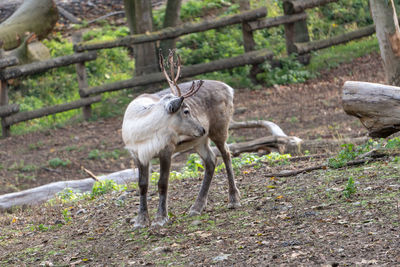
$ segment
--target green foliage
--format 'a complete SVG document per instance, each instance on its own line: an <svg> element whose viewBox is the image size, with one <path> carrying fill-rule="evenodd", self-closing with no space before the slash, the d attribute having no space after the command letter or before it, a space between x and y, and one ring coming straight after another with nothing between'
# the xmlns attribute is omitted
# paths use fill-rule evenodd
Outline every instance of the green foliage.
<svg viewBox="0 0 400 267"><path fill-rule="evenodd" d="M347 182L345 189L343 191L343 196L347 198L350 198L355 192L356 194L356 186L353 177L350 176Z"/></svg>
<svg viewBox="0 0 400 267"><path fill-rule="evenodd" d="M71 213L69 208L66 208L62 210L62 215L65 222L67 224L72 220Z"/></svg>
<svg viewBox="0 0 400 267"><path fill-rule="evenodd" d="M190 154L186 163L185 167L186 169L194 172L198 172L204 170L204 167L199 155L197 154Z"/></svg>
<svg viewBox="0 0 400 267"><path fill-rule="evenodd" d="M69 165L70 164L72 163L68 160L63 160L57 157L55 158L53 158L48 161L48 165L53 168L61 167L65 167Z"/></svg>
<svg viewBox="0 0 400 267"><path fill-rule="evenodd" d="M85 193L81 193L73 190L74 189L69 188L65 188L65 189L57 193L57 198L61 200L63 202L69 202L78 200L86 198L86 196L89 194Z"/></svg>
<svg viewBox="0 0 400 267"><path fill-rule="evenodd" d="M127 151L123 150L116 149L112 151L101 151L97 149L93 149L95 150L91 150L88 155L88 159L95 160L108 158L112 158L116 160L123 156L127 155Z"/></svg>
<svg viewBox="0 0 400 267"><path fill-rule="evenodd" d="M274 165L282 165L289 164L289 160L288 159L292 156L289 154L282 154L282 155L276 152L272 152L272 153L265 155L261 156L261 157L254 153L244 153L239 156L232 159L232 166L234 170L237 175L240 173L240 169L245 166L249 166L251 165L255 168L259 168L265 163L266 163L273 166Z"/></svg>
<svg viewBox="0 0 400 267"><path fill-rule="evenodd" d="M332 168L340 168L344 166L350 161L354 160L358 156L367 152L374 148L377 148L382 146L382 144L378 142L374 141L370 139L365 144L357 146L353 144L344 144L342 145L343 149L334 157L328 159L328 166Z"/></svg>
<svg viewBox="0 0 400 267"><path fill-rule="evenodd" d="M388 140L386 146L385 144L385 148L390 149L400 149L400 137L396 137Z"/></svg>
<svg viewBox="0 0 400 267"><path fill-rule="evenodd" d="M97 149L93 149L95 150L91 150L89 153L88 158L94 160L99 159L101 158L100 151Z"/></svg>
<svg viewBox="0 0 400 267"><path fill-rule="evenodd" d="M115 182L112 180L104 179L106 180L97 181L94 183L91 194L91 197L94 198L94 197L102 195L112 191L121 191L126 190L126 185L120 185Z"/></svg>
<svg viewBox="0 0 400 267"><path fill-rule="evenodd" d="M356 29L357 27L361 27L373 24L368 4L363 0L339 0L338 2L312 9L308 18L310 27L309 29L311 37L314 40L324 39L336 35Z"/></svg>
<svg viewBox="0 0 400 267"><path fill-rule="evenodd" d="M49 227L48 227L43 224L39 224L36 228L35 230L43 232L45 232L49 230Z"/></svg>
<svg viewBox="0 0 400 267"><path fill-rule="evenodd" d="M287 58L281 58L281 63L282 67L272 68L268 61L261 65L264 72L257 75L257 79L263 81L267 86L271 86L275 84L280 84L301 83L306 81L306 80L314 77L314 75L309 72L302 64L297 61L294 54L293 54Z"/></svg>

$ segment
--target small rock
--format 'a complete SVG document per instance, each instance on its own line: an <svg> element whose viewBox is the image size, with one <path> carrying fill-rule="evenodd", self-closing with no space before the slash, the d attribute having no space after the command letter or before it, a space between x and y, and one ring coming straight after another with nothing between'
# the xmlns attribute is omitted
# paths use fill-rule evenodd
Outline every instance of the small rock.
<svg viewBox="0 0 400 267"><path fill-rule="evenodd" d="M286 241L282 242L282 246L284 247L293 246L298 246L302 244L300 241L294 240L288 240L290 241Z"/></svg>
<svg viewBox="0 0 400 267"><path fill-rule="evenodd" d="M157 247L152 250L152 251L156 253L165 253L172 252L172 249L168 247Z"/></svg>
<svg viewBox="0 0 400 267"><path fill-rule="evenodd" d="M39 265L41 266L43 266L50 267L55 265L53 263L49 261L44 261L46 262L43 262Z"/></svg>
<svg viewBox="0 0 400 267"><path fill-rule="evenodd" d="M228 257L232 254L220 254L220 255L213 258L212 260L215 261L223 261L228 259Z"/></svg>
<svg viewBox="0 0 400 267"><path fill-rule="evenodd" d="M58 219L53 223L56 225L60 224L64 224L64 222Z"/></svg>
<svg viewBox="0 0 400 267"><path fill-rule="evenodd" d="M125 222L129 224L134 224L135 223L135 219L130 217L129 217L125 219Z"/></svg>
<svg viewBox="0 0 400 267"><path fill-rule="evenodd" d="M87 210L85 209L79 209L76 213L76 215L87 213Z"/></svg>
<svg viewBox="0 0 400 267"><path fill-rule="evenodd" d="M303 214L307 217L314 216L318 215L317 214L317 212L313 211L307 211Z"/></svg>
<svg viewBox="0 0 400 267"><path fill-rule="evenodd" d="M129 194L125 192L121 194L117 199L117 200L122 201L126 200L126 199L128 195Z"/></svg>

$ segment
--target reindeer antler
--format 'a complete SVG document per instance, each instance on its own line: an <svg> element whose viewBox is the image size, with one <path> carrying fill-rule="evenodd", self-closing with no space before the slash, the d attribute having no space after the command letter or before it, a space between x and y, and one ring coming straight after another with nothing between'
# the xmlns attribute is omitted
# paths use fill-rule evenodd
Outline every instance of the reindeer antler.
<svg viewBox="0 0 400 267"><path fill-rule="evenodd" d="M201 80L196 83L194 80L189 90L183 95L182 96L181 90L178 85L177 82L179 78L181 71L181 59L179 55L177 55L178 62L176 64L174 61L174 50L170 50L168 57L167 62L170 68L170 75L172 76L169 76L165 68L164 63L164 58L160 49L159 56L159 61L160 67L170 87L172 93L175 95L179 97L186 98L191 96L195 94L200 88L204 82L204 81ZM177 67L176 77L175 75L175 67Z"/></svg>

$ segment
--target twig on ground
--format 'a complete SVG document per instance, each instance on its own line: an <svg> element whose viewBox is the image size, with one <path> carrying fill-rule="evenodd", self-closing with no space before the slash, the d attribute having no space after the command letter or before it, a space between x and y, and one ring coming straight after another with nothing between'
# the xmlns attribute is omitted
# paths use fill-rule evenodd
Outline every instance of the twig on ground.
<svg viewBox="0 0 400 267"><path fill-rule="evenodd" d="M100 20L108 18L108 17L118 15L126 13L123 11L116 11L105 15L89 21L88 20L87 24L91 24Z"/></svg>
<svg viewBox="0 0 400 267"><path fill-rule="evenodd" d="M89 170L85 168L83 166L81 167L83 171L84 170L87 174L89 174L91 178L92 178L96 181L100 181L100 179Z"/></svg>
<svg viewBox="0 0 400 267"><path fill-rule="evenodd" d="M305 168L291 171L285 170L287 171L282 171L278 173L275 173L267 174L266 177L286 177L298 175L298 174L303 173L314 171L314 170L325 169L329 168L330 167L326 164L321 164L323 165L319 165ZM343 167L352 166L363 164L367 162L373 162L378 161L383 159L382 157L380 158L372 158L356 160L351 161L346 163Z"/></svg>

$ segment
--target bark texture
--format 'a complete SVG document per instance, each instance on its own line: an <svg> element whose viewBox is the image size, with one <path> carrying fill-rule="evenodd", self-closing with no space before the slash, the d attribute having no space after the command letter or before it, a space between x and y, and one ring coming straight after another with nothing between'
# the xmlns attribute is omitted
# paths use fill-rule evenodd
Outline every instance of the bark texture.
<svg viewBox="0 0 400 267"><path fill-rule="evenodd" d="M400 86L400 58L397 56L395 54L390 43L390 37L395 35L395 27L393 19L393 10L390 2L386 3L386 1L380 0L370 0L370 6L372 13L373 20L376 27L376 34L379 44L382 60L383 58L386 82L391 85Z"/></svg>
<svg viewBox="0 0 400 267"><path fill-rule="evenodd" d="M10 50L20 46L20 38L27 32L34 32L39 39L45 38L53 28L59 17L57 8L53 0L25 0L23 4L5 21L0 26L0 38L4 43L4 50Z"/></svg>
<svg viewBox="0 0 400 267"><path fill-rule="evenodd" d="M152 10L151 1L145 0L125 0L125 12L128 26L130 30L131 34L144 34L149 33L153 31L153 25ZM135 75L138 76L145 74L159 71L158 64L158 58L156 52L156 47L154 41L149 43L137 44L133 46L135 61Z"/></svg>
<svg viewBox="0 0 400 267"><path fill-rule="evenodd" d="M363 82L347 81L343 87L343 95L342 99L344 111L348 114L357 117L368 130L371 137L386 137L400 130L400 87L371 83Z"/></svg>
<svg viewBox="0 0 400 267"><path fill-rule="evenodd" d="M164 20L163 24L163 28L172 27L174 27L178 25L180 21L180 13L182 0L168 0L167 3ZM170 49L175 49L176 47L176 38L170 38L172 39L167 39L160 42L160 48L165 58L168 54Z"/></svg>

